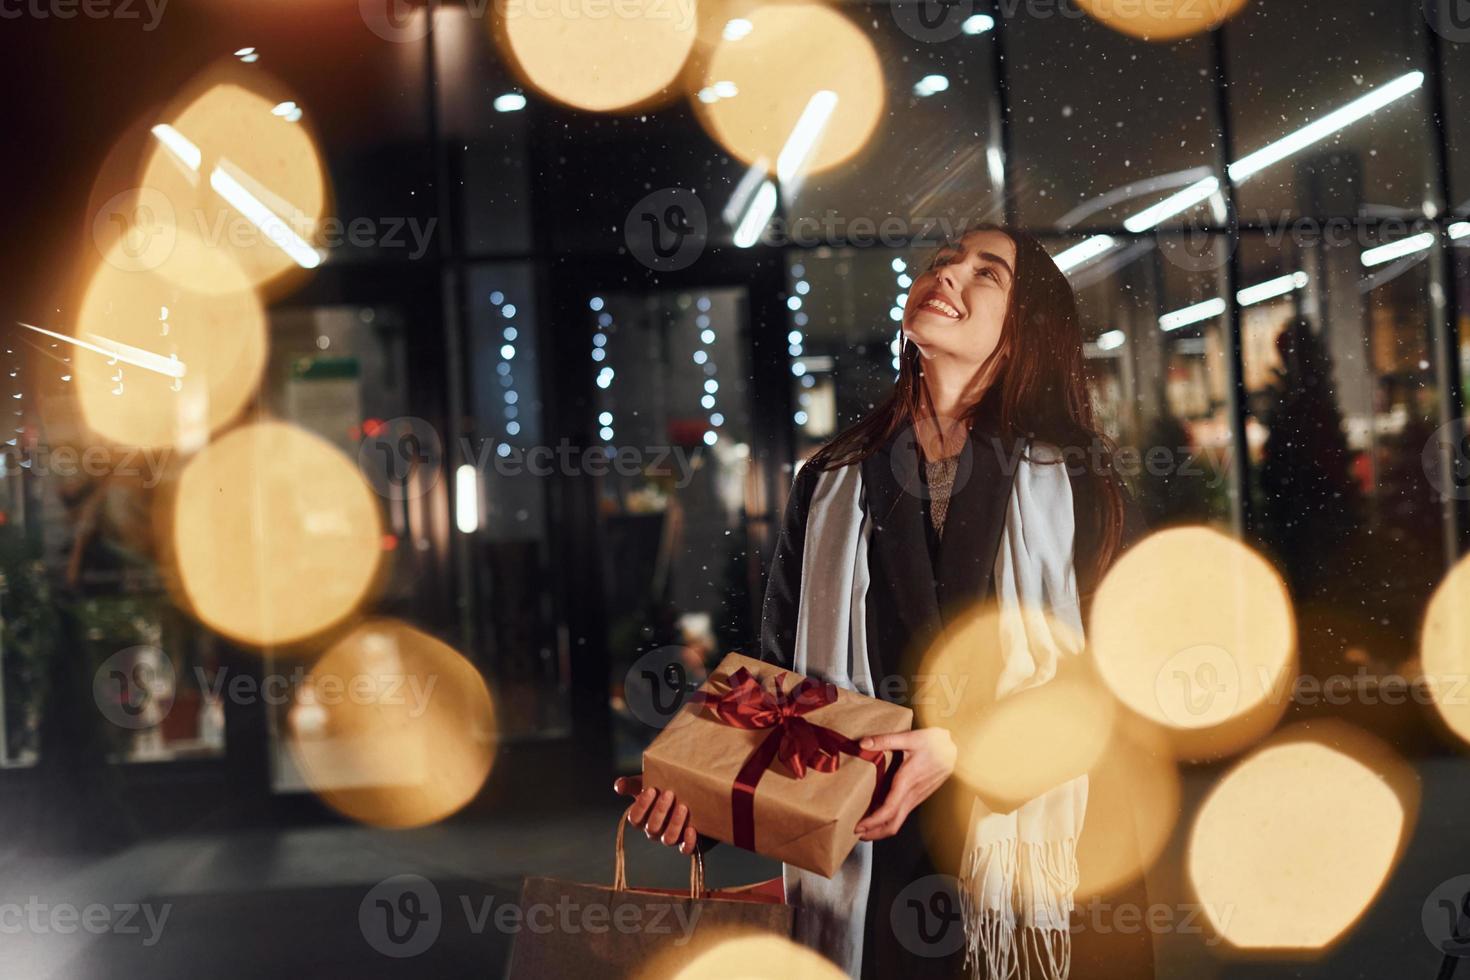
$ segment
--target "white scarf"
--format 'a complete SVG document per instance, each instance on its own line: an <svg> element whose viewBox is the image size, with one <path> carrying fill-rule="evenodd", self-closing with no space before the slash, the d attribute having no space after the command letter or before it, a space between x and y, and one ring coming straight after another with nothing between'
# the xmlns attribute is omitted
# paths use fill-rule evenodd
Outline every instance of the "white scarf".
<svg viewBox="0 0 1470 980"><path fill-rule="evenodd" d="M1008 813L992 813L977 797L972 805L959 884L966 941L966 964L975 978L1029 977L1031 962L1039 963L1044 980L1065 980L1070 969L1070 919L1078 877L1076 846L1086 807L1088 776L1082 775L1055 787ZM1070 482L1059 454L1048 446L1034 445L1022 456L1009 499L994 575L1003 661L996 696L1001 697L1050 681L1062 656L1081 654L1083 633L1073 561L1074 519ZM793 669L875 697L865 633L870 522L864 513L860 462L821 473L813 493L806 525ZM861 841L832 879L790 866L783 868L788 900L797 906L799 938L825 954L854 978L859 977L872 859L872 843Z"/></svg>

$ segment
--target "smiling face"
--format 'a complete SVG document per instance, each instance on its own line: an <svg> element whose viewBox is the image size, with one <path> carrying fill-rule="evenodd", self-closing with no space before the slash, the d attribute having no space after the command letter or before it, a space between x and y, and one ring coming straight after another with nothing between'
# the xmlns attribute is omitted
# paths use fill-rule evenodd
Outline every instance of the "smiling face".
<svg viewBox="0 0 1470 980"><path fill-rule="evenodd" d="M940 247L930 267L911 285L903 317L903 332L926 359L944 357L978 368L995 352L999 343L1013 285L1017 251L1014 241L1002 231L984 230L970 233L957 242Z"/></svg>

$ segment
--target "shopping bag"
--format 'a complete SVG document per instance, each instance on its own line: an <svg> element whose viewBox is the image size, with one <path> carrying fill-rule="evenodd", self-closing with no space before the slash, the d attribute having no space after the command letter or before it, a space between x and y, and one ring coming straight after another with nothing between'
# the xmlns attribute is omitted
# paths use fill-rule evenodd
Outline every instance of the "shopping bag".
<svg viewBox="0 0 1470 980"><path fill-rule="evenodd" d="M737 888L709 891L705 886L702 854L691 856L689 889L635 889L627 886L624 835L628 820L621 816L616 834L614 878L611 887L542 877L526 877L522 891L520 928L514 940L508 974L509 980L612 980L637 977L644 966L656 957L677 958L683 948L693 951L696 938L724 932L747 934L757 931L789 938L794 930L794 909L784 901L781 878Z"/></svg>

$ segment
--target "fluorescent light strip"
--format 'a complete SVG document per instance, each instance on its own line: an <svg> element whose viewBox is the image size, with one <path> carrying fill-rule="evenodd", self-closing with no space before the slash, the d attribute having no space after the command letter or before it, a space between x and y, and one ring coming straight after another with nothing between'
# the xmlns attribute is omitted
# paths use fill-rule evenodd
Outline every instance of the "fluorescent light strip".
<svg viewBox="0 0 1470 980"><path fill-rule="evenodd" d="M1170 331L1221 315L1227 308L1225 300L1217 297L1167 314L1159 318L1159 326L1165 331Z"/></svg>
<svg viewBox="0 0 1470 980"><path fill-rule="evenodd" d="M1470 234L1470 222L1461 221L1449 225L1447 231L1451 240L1457 240Z"/></svg>
<svg viewBox="0 0 1470 980"><path fill-rule="evenodd" d="M20 326L41 334L119 361L172 378L182 378L186 373L186 366L175 357L165 357L161 355L92 334L94 343L23 322L17 321Z"/></svg>
<svg viewBox="0 0 1470 980"><path fill-rule="evenodd" d="M470 535L479 529L478 497L478 483L475 467L469 464L462 464L456 470L455 496L456 500L456 524L459 532Z"/></svg>
<svg viewBox="0 0 1470 980"><path fill-rule="evenodd" d="M321 264L322 256L291 229L273 212L247 189L217 165L210 175L210 186L257 228L273 243L302 268L313 269Z"/></svg>
<svg viewBox="0 0 1470 980"><path fill-rule="evenodd" d="M1399 241L1393 242L1366 250L1360 256L1363 265L1369 267L1386 263L1401 257L1429 249L1434 243L1436 236L1431 232L1424 232Z"/></svg>
<svg viewBox="0 0 1470 980"><path fill-rule="evenodd" d="M1122 330L1114 329L1103 333L1096 339L1096 344L1099 349L1105 351L1111 351L1123 346L1126 340L1126 335Z"/></svg>
<svg viewBox="0 0 1470 980"><path fill-rule="evenodd" d="M1201 201L1205 200L1218 191L1220 182L1217 177L1209 176L1181 190L1124 221L1124 227L1131 232L1138 233L1150 230L1163 221L1190 208Z"/></svg>
<svg viewBox="0 0 1470 980"><path fill-rule="evenodd" d="M202 165L202 151L174 127L166 124L159 124L151 127L151 133L188 169L197 173Z"/></svg>
<svg viewBox="0 0 1470 980"><path fill-rule="evenodd" d="M1299 271L1240 289L1237 293L1237 301L1242 307L1251 305L1287 294L1306 285L1309 280L1306 272Z"/></svg>
<svg viewBox="0 0 1470 980"><path fill-rule="evenodd" d="M1063 274L1114 247L1115 239L1108 235L1095 235L1053 257L1055 263Z"/></svg>
<svg viewBox="0 0 1470 980"><path fill-rule="evenodd" d="M1315 122L1228 165L1226 174L1238 184L1271 165L1361 119L1388 104L1420 88L1424 80L1423 72L1415 71L1399 77L1330 113Z"/></svg>
<svg viewBox="0 0 1470 980"><path fill-rule="evenodd" d="M824 89L813 94L777 158L777 177L783 185L789 183L799 174L806 163L822 131L833 114L838 101L836 92Z"/></svg>
<svg viewBox="0 0 1470 980"><path fill-rule="evenodd" d="M748 248L755 244L775 210L777 197L775 185L767 179L760 186L734 234L734 244L740 248Z"/></svg>

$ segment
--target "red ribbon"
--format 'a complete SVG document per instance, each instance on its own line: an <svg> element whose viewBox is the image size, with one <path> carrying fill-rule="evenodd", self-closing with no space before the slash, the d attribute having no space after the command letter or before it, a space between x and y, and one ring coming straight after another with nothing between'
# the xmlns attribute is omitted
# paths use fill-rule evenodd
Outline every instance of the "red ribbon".
<svg viewBox="0 0 1470 980"><path fill-rule="evenodd" d="M843 753L865 760L876 766L877 776L868 813L880 804L887 788L886 754L879 750L862 750L858 742L828 727L811 723L801 715L837 701L837 689L833 684L806 677L788 693L780 690L785 671L776 675L776 692L767 692L747 669L742 667L729 676L730 689L721 695L699 690L690 698L694 704L707 706L720 721L733 727L748 730L771 729L770 733L752 750L736 776L731 797L734 844L743 848L754 850L754 800L757 785L774 760L779 758L798 780L810 769L828 773L838 770Z"/></svg>

